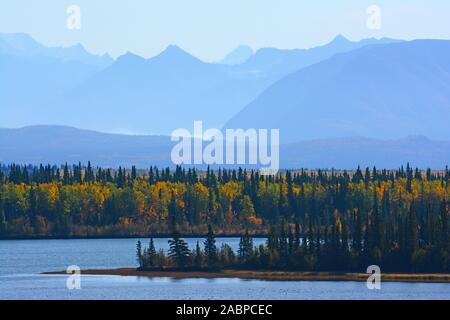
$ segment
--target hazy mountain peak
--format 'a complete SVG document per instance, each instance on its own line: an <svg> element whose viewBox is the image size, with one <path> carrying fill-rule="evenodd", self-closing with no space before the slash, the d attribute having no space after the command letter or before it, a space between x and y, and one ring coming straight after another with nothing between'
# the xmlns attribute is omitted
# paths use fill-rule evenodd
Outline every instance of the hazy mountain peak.
<svg viewBox="0 0 450 320"><path fill-rule="evenodd" d="M140 56L130 51L127 51L127 52L118 58L122 57L127 58L134 57L143 59L145 59Z"/></svg>
<svg viewBox="0 0 450 320"><path fill-rule="evenodd" d="M171 57L184 56L194 57L178 46L176 45L168 45L166 49L165 50L161 52L159 56Z"/></svg>
<svg viewBox="0 0 450 320"><path fill-rule="evenodd" d="M171 45L168 45L164 51L164 52L169 53L186 53L185 51L178 46L173 44L169 44Z"/></svg>
<svg viewBox="0 0 450 320"><path fill-rule="evenodd" d="M117 58L117 63L132 63L141 62L145 62L145 59L138 55L128 51L126 53L122 55Z"/></svg>
<svg viewBox="0 0 450 320"><path fill-rule="evenodd" d="M81 44L65 47L61 46L57 47L51 47L43 45L38 42L29 35L22 33L0 33L0 53L18 57L35 58L35 57L39 58L46 57L55 58L60 61L64 62L71 61L77 61L100 67L105 67L111 64L114 60L108 55L98 55L89 53Z"/></svg>
<svg viewBox="0 0 450 320"><path fill-rule="evenodd" d="M345 43L352 42L346 38L346 37L341 34L339 34L330 42L333 43Z"/></svg>
<svg viewBox="0 0 450 320"><path fill-rule="evenodd" d="M200 60L176 45L168 45L167 48L154 58L150 59L151 61L167 63L174 64L183 64L195 62L202 62Z"/></svg>
<svg viewBox="0 0 450 320"><path fill-rule="evenodd" d="M246 45L241 45L226 55L222 61L220 63L228 65L236 65L241 64L247 61L254 53L253 49L250 47Z"/></svg>
<svg viewBox="0 0 450 320"><path fill-rule="evenodd" d="M353 42L348 39L342 35L340 34L339 34L330 42L323 47L335 48L337 50L346 50L348 47L353 45L357 43L358 42Z"/></svg>

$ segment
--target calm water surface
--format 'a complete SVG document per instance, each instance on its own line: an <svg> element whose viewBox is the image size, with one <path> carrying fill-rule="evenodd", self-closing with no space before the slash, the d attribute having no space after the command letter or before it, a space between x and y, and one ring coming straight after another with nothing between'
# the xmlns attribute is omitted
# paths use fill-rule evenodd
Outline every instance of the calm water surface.
<svg viewBox="0 0 450 320"><path fill-rule="evenodd" d="M368 290L362 282L271 281L229 279L190 279L176 280L168 278L160 278L108 276L81 276L81 290L68 290L66 287L67 275L54 276L38 274L47 271L57 271L64 270L71 265L78 265L81 269L92 268L105 268L136 267L135 248L137 239L90 239L88 240L22 240L0 241L0 299L238 299L355 299L450 299L450 284L398 283L382 283L382 290ZM236 250L239 242L239 238L217 238L217 244L228 243ZM167 249L167 239L155 239L155 247ZM186 239L192 249L198 240L201 244L204 239ZM265 239L255 239L253 244L258 245ZM148 239L141 239L144 245L148 245Z"/></svg>

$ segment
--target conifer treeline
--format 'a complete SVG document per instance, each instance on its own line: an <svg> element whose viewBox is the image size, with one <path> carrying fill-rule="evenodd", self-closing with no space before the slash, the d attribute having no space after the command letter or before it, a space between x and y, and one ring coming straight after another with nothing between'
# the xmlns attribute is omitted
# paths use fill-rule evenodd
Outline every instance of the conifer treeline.
<svg viewBox="0 0 450 320"><path fill-rule="evenodd" d="M208 271L230 269L306 271L351 272L365 272L368 266L373 265L380 266L383 272L404 272L429 273L450 272L450 257L447 239L441 238L436 244L418 245L414 243L414 235L407 236L396 244L392 243L389 247L382 241L378 243L375 238L359 236L349 239L345 231L340 231L341 226L335 223L331 227L331 234L326 226L324 232L318 229L302 236L300 232L300 226L297 222L293 229L283 223L278 227L272 227L265 243L258 246L253 246L253 239L247 230L240 238L239 247L236 253L226 242L219 249L216 245L215 236L210 225L202 249L198 240L194 249L190 249L178 232L174 231L172 239L168 241L169 249L167 253L161 249L157 250L151 237L148 248L143 248L141 241L137 242L136 251L139 269L149 271L173 269L187 271L187 270ZM377 226L368 232L373 235ZM355 228L362 231L362 225ZM447 231L447 224L442 231Z"/></svg>
<svg viewBox="0 0 450 320"><path fill-rule="evenodd" d="M366 257L380 261L391 255L403 261L405 268L410 267L413 255L439 260L442 267L448 259L448 201L450 194L450 171L422 171L408 167L392 171L372 169L345 171L310 171L304 170L286 171L276 176L260 176L258 171L236 170L200 171L178 167L174 170L153 168L146 170L92 168L89 162L87 166L26 166L12 165L0 167L0 237L48 236L146 236L150 234L170 234L175 228L183 234L206 234L210 224L218 234L242 234L246 228L252 234L269 234L267 248L273 256L279 255L281 260L269 259L277 262L294 255L301 242L304 257L310 257L301 263L327 265L327 259L318 257L326 251L330 251L329 259L348 267L348 256L358 252L358 261ZM263 254L258 247L250 256Z"/></svg>

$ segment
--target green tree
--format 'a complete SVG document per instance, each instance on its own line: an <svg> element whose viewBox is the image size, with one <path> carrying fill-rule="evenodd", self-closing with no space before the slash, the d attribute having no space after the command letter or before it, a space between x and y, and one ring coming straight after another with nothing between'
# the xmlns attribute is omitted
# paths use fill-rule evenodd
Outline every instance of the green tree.
<svg viewBox="0 0 450 320"><path fill-rule="evenodd" d="M287 258L288 254L288 247L287 236L285 230L285 226L284 221L281 225L279 237L279 245L280 255L283 260L284 260Z"/></svg>
<svg viewBox="0 0 450 320"><path fill-rule="evenodd" d="M199 269L202 267L203 261L203 255L198 241L197 240L196 247L194 255L194 259L195 267Z"/></svg>
<svg viewBox="0 0 450 320"><path fill-rule="evenodd" d="M139 265L141 267L143 266L142 259L143 255L142 254L142 244L140 240L138 240L136 246L136 258Z"/></svg>
<svg viewBox="0 0 450 320"><path fill-rule="evenodd" d="M66 186L67 185L70 183L70 174L67 163L66 163L64 167L63 176L63 182Z"/></svg>
<svg viewBox="0 0 450 320"><path fill-rule="evenodd" d="M295 223L294 235L293 244L293 248L294 252L298 250L300 246L301 241L300 238L300 227L299 223Z"/></svg>
<svg viewBox="0 0 450 320"><path fill-rule="evenodd" d="M278 236L276 232L276 230L274 226L271 226L269 232L266 242L266 244L269 250L273 252L279 250L279 241Z"/></svg>
<svg viewBox="0 0 450 320"><path fill-rule="evenodd" d="M216 264L217 260L217 250L215 237L212 229L211 225L208 225L208 233L206 239L204 243L205 250L205 254L208 267L212 267Z"/></svg>
<svg viewBox="0 0 450 320"><path fill-rule="evenodd" d="M147 261L146 261L149 267L151 267L155 266L156 251L153 238L150 238L149 247L147 251Z"/></svg>
<svg viewBox="0 0 450 320"><path fill-rule="evenodd" d="M172 239L168 241L169 247L168 255L175 263L177 267L181 268L186 266L190 255L190 251L187 244L184 240L180 238L180 233L179 235L178 231L174 231Z"/></svg>
<svg viewBox="0 0 450 320"><path fill-rule="evenodd" d="M238 253L241 260L241 262L245 263L248 262L253 253L253 239L249 234L248 229L246 229L245 233L240 239L239 248Z"/></svg>

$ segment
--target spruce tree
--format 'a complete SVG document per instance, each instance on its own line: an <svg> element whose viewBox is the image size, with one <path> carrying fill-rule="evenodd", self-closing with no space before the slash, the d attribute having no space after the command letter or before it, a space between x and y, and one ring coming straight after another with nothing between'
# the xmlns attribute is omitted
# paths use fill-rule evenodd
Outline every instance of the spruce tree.
<svg viewBox="0 0 450 320"><path fill-rule="evenodd" d="M136 259L140 267L144 266L143 265L142 256L142 244L140 240L138 240L136 246Z"/></svg>
<svg viewBox="0 0 450 320"><path fill-rule="evenodd" d="M172 230L175 230L177 226L178 220L178 207L176 201L175 195L175 191L172 191L171 194L171 198L170 202L168 206L168 215L169 225Z"/></svg>
<svg viewBox="0 0 450 320"><path fill-rule="evenodd" d="M196 268L200 269L202 266L202 254L198 240L196 244L195 255L195 264Z"/></svg>
<svg viewBox="0 0 450 320"><path fill-rule="evenodd" d="M190 254L190 251L187 244L184 240L180 238L180 234L176 231L174 231L172 240L168 240L169 246L168 256L172 258L175 263L177 267L181 268L186 266L187 264L188 258Z"/></svg>
<svg viewBox="0 0 450 320"><path fill-rule="evenodd" d="M131 180L133 181L136 180L137 176L137 171L135 166L132 166L131 176Z"/></svg>
<svg viewBox="0 0 450 320"><path fill-rule="evenodd" d="M63 181L65 185L66 183L66 185L70 183L70 175L69 168L66 163L64 166Z"/></svg>
<svg viewBox="0 0 450 320"><path fill-rule="evenodd" d="M147 251L147 262L150 267L154 267L155 265L156 250L154 244L153 238L150 238L149 247Z"/></svg>
<svg viewBox="0 0 450 320"><path fill-rule="evenodd" d="M88 161L88 164L85 173L85 182L87 182L88 183L93 181L94 179L94 174L91 165L90 161Z"/></svg>
<svg viewBox="0 0 450 320"><path fill-rule="evenodd" d="M266 244L269 250L273 252L278 251L279 247L279 243L277 234L274 226L271 226L269 232L266 242Z"/></svg>
<svg viewBox="0 0 450 320"><path fill-rule="evenodd" d="M286 235L284 221L281 225L280 232L279 243L280 251L280 255L283 260L287 258L288 252L288 248L287 237Z"/></svg>
<svg viewBox="0 0 450 320"><path fill-rule="evenodd" d="M149 174L149 176L148 181L150 185L153 185L155 182L155 176L153 171L153 167L150 167Z"/></svg>
<svg viewBox="0 0 450 320"><path fill-rule="evenodd" d="M295 223L294 236L294 251L297 251L299 249L300 245L300 228L299 223Z"/></svg>
<svg viewBox="0 0 450 320"><path fill-rule="evenodd" d="M240 240L238 253L242 263L243 261L245 264L249 260L253 253L253 239L249 234L248 229L246 229L245 233L240 239Z"/></svg>
<svg viewBox="0 0 450 320"><path fill-rule="evenodd" d="M208 267L213 267L217 261L217 250L215 237L210 224L208 227L208 233L206 239L204 243L205 249L205 254Z"/></svg>

